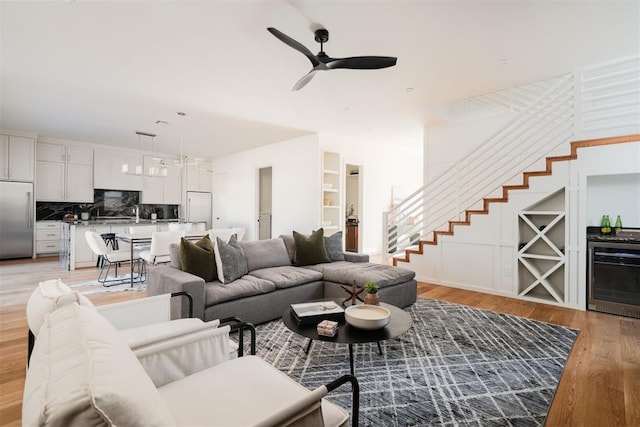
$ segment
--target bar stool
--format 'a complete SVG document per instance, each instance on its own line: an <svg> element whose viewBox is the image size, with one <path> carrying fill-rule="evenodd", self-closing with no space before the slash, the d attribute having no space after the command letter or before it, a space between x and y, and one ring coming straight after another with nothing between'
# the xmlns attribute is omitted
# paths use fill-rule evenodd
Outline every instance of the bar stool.
<svg viewBox="0 0 640 427"><path fill-rule="evenodd" d="M100 236L108 247L111 247L112 250L118 250L118 244L115 233L101 233ZM104 262L104 258L100 255L97 260L96 267L102 267Z"/></svg>

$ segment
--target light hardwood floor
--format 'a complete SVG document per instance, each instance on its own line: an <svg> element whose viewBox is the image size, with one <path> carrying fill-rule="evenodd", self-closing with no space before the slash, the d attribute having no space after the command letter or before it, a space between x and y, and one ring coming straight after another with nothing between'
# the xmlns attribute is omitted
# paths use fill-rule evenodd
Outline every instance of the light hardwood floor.
<svg viewBox="0 0 640 427"><path fill-rule="evenodd" d="M435 285L421 283L417 286L419 295L580 329L580 334L565 369L547 420L546 426L640 426L640 320L599 313L579 311ZM28 296L39 281L59 277L68 284L76 284L95 279L97 271L91 268L70 272L63 271L56 259L45 258L36 260L0 262L0 425L20 425L22 392L24 383L26 349L27 345L25 307ZM89 295L90 299L97 305L146 296L140 292L114 292Z"/></svg>

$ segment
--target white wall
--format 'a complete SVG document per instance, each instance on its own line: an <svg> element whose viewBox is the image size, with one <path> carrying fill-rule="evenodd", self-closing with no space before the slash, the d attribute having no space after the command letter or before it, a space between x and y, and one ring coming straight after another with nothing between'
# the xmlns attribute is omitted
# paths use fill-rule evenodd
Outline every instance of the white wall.
<svg viewBox="0 0 640 427"><path fill-rule="evenodd" d="M247 229L246 240L257 239L258 172L260 168L272 166L272 236L276 237L281 234L291 234L293 229L308 233L319 225L320 181L319 140L317 135L309 135L214 159L213 168L216 172L214 179L214 227L241 226Z"/></svg>
<svg viewBox="0 0 640 427"><path fill-rule="evenodd" d="M622 173L613 175L595 175L587 176L586 185L587 183L587 209L586 226L600 226L602 215L609 215L612 225L613 225L617 215L620 215L623 226L636 227L640 227L640 173ZM638 160L640 164L640 157Z"/></svg>
<svg viewBox="0 0 640 427"><path fill-rule="evenodd" d="M410 193L423 186L422 178L423 174L422 161L422 141L417 141L406 143L399 143L395 141L389 141L387 145L377 146L369 144L355 144L328 136L321 135L320 142L322 149L342 153L342 164L351 164L362 165L360 172L363 188L363 203L362 210L363 214L360 220L359 229L362 245L358 251L372 255L378 255L382 253L382 213L387 211L391 202L391 187L404 187Z"/></svg>

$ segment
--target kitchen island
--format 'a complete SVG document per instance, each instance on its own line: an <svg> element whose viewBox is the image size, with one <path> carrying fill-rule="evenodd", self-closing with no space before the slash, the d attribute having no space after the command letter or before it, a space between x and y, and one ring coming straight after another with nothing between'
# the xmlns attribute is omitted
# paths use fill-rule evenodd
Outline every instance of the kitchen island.
<svg viewBox="0 0 640 427"><path fill-rule="evenodd" d="M157 231L167 231L170 223L177 223L182 221L176 220L144 220L142 219L138 222L134 219L129 220L125 219L95 219L97 220L67 222L63 222L62 229L62 236L60 248L60 256L64 267L70 271L84 267L95 267L97 263L97 257L90 248L84 236L86 231L91 231L101 234L106 233L127 234L129 226L154 225L157 227ZM206 230L206 223L197 223L197 230ZM130 249L127 243L119 242L119 249Z"/></svg>

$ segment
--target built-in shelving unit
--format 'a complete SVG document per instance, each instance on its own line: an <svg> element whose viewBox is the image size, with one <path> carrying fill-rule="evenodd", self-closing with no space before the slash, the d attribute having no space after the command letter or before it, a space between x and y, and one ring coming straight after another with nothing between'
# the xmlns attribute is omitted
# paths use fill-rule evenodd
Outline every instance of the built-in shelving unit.
<svg viewBox="0 0 640 427"><path fill-rule="evenodd" d="M341 158L339 153L329 152L324 151L322 157L322 167L323 171L322 182L322 195L321 206L322 204L321 225L325 231L325 235L330 235L342 230L344 221L342 213L342 196L341 192L342 172Z"/></svg>
<svg viewBox="0 0 640 427"><path fill-rule="evenodd" d="M551 195L525 210L520 212L518 216L519 237L518 264L518 295L534 299L562 304L566 303L566 258L565 253L566 231L565 192L564 189Z"/></svg>

